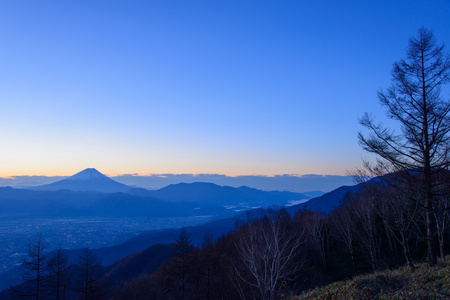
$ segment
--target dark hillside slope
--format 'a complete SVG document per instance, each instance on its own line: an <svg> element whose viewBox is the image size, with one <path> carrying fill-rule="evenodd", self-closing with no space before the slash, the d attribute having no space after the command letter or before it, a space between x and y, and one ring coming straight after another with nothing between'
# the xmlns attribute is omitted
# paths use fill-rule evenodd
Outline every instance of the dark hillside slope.
<svg viewBox="0 0 450 300"><path fill-rule="evenodd" d="M306 202L296 205L287 208L287 211L293 216L297 210L304 209L314 211L318 211L327 214L340 205L347 193L351 192L354 193L358 191L361 185L355 185L353 186L343 186L336 189L321 196L312 199Z"/></svg>
<svg viewBox="0 0 450 300"><path fill-rule="evenodd" d="M105 274L102 278L112 286L118 285L125 280L129 280L145 273L150 274L154 272L165 262L172 258L175 249L174 244L157 244L151 246L140 252L134 253L117 261L105 269Z"/></svg>

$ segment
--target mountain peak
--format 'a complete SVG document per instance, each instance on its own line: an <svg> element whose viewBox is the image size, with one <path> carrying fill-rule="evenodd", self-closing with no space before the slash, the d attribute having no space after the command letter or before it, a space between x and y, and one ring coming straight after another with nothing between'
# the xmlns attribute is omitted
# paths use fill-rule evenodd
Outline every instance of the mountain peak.
<svg viewBox="0 0 450 300"><path fill-rule="evenodd" d="M107 178L107 176L106 176L94 168L87 168L83 170L68 178L66 179L77 180L85 180L100 179Z"/></svg>
<svg viewBox="0 0 450 300"><path fill-rule="evenodd" d="M74 175L62 180L53 183L31 188L37 190L49 190L54 191L64 189L75 191L92 191L108 193L125 192L132 188L128 186L117 182L98 171L94 168L88 168Z"/></svg>

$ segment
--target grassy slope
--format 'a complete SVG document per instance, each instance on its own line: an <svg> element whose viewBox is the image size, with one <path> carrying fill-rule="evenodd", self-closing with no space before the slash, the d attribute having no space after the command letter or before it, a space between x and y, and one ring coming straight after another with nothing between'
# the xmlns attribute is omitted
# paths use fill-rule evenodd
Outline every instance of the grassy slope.
<svg viewBox="0 0 450 300"><path fill-rule="evenodd" d="M415 272L411 273L407 266L394 270L389 270L356 277L350 280L346 281L335 282L327 286L321 288L317 288L294 298L295 300L308 299L406 299L450 299L450 257L448 256L445 262L439 262L437 266L431 268L424 264L417 265Z"/></svg>

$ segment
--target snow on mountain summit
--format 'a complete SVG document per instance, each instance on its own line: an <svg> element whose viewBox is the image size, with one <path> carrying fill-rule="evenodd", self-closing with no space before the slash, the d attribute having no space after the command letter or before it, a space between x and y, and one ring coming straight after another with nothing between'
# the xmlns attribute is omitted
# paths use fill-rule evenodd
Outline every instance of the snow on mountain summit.
<svg viewBox="0 0 450 300"><path fill-rule="evenodd" d="M96 168L88 168L66 179L75 180L83 180L102 179L109 178L95 169Z"/></svg>

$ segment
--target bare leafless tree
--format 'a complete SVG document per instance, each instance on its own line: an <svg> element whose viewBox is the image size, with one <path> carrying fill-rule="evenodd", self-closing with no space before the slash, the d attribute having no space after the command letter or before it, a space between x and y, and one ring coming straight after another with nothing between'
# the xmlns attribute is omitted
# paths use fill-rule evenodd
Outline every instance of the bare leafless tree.
<svg viewBox="0 0 450 300"><path fill-rule="evenodd" d="M401 60L394 64L392 75L393 86L388 89L379 91L378 97L382 106L386 109L388 117L399 122L401 133L397 135L395 131L375 123L374 118L366 113L359 122L371 132L368 136L359 133L359 142L363 149L376 155L397 170L415 172L417 180L416 185L421 187L422 192L418 200L426 211L426 219L428 254L428 261L430 265L436 264L436 225L433 214L434 212L433 203L436 199L434 191L438 183L436 173L447 169L450 164L450 103L441 98L440 93L441 87L450 81L450 57L448 53L444 53L444 47L437 44L432 32L422 27L418 32L418 36L410 39L407 54L407 60Z"/></svg>
<svg viewBox="0 0 450 300"><path fill-rule="evenodd" d="M328 223L328 219L320 213L311 211L299 211L298 213L304 221L302 222L301 227L304 230L305 234L306 243L311 247L311 250L318 259L318 263L326 272L327 266L327 258L329 250L330 228Z"/></svg>
<svg viewBox="0 0 450 300"><path fill-rule="evenodd" d="M415 271L415 267L411 257L409 245L410 238L413 233L416 224L419 219L419 215L421 211L414 195L414 189L409 187L402 189L402 185L398 186L392 183L379 189L381 193L379 204L377 210L383 221L384 225L401 246L403 251L403 255L411 271Z"/></svg>
<svg viewBox="0 0 450 300"><path fill-rule="evenodd" d="M373 191L374 190L362 188L359 192L354 195L349 195L347 198L348 204L352 209L351 211L352 219L355 223L354 231L357 238L369 255L371 265L374 272L380 269L380 243L377 231L376 220L376 212L375 208L376 200Z"/></svg>
<svg viewBox="0 0 450 300"><path fill-rule="evenodd" d="M70 280L71 274L69 270L69 265L68 258L61 247L57 249L57 250L50 254L47 265L48 275L46 279L49 294L53 295L55 298L57 300L66 298L66 294L70 287Z"/></svg>
<svg viewBox="0 0 450 300"><path fill-rule="evenodd" d="M439 200L434 202L435 207L434 211L434 215L436 220L437 234L439 243L439 247L440 257L443 262L445 259L445 249L444 249L446 233L448 231L447 227L450 220L450 174L444 174L447 180L443 180L443 184L439 188L436 197Z"/></svg>
<svg viewBox="0 0 450 300"><path fill-rule="evenodd" d="M254 221L242 229L242 233L235 245L236 253L238 261L234 269L235 282L242 298L247 299L279 299L281 291L284 285L294 278L294 274L301 268L301 263L292 264L293 260L299 253L299 249L303 241L303 232L295 232L289 229L287 218L290 219L286 212L277 213L273 213L262 218Z"/></svg>
<svg viewBox="0 0 450 300"><path fill-rule="evenodd" d="M88 248L84 248L82 253L79 258L79 262L80 272L78 280L80 288L79 298L84 300L97 299L101 299L105 297L103 289L99 280L99 271L101 267L98 258L92 250Z"/></svg>
<svg viewBox="0 0 450 300"><path fill-rule="evenodd" d="M420 205L419 199L422 191L421 187L417 185L417 173L403 170L399 170L390 164L384 161L378 161L375 163L364 161L363 168L357 170L352 174L356 182L360 183L366 191L370 190L374 200L373 208L376 214L380 217L386 232L386 239L392 253L395 253L395 242L401 245L406 263L413 272L415 268L411 256L409 248L409 241L414 232L421 226L425 211ZM394 259L395 263L397 264L398 259Z"/></svg>
<svg viewBox="0 0 450 300"><path fill-rule="evenodd" d="M29 299L44 299L44 277L46 276L47 268L46 262L47 258L47 251L48 243L44 239L40 233L35 239L30 242L28 246L27 257L23 259L22 266L22 277L25 283L18 288L14 290L14 294L20 298Z"/></svg>
<svg viewBox="0 0 450 300"><path fill-rule="evenodd" d="M187 229L183 227L175 243L174 261L174 266L178 268L180 289L180 299L188 299L188 278L190 263L189 265L189 260L190 256L195 249L192 244L191 236Z"/></svg>
<svg viewBox="0 0 450 300"><path fill-rule="evenodd" d="M352 217L352 208L344 202L338 209L334 210L330 216L331 221L334 226L332 227L336 233L341 239L344 243L346 247L349 252L352 264L352 271L355 272L355 256L354 243L355 235L354 230L355 232L354 223Z"/></svg>

